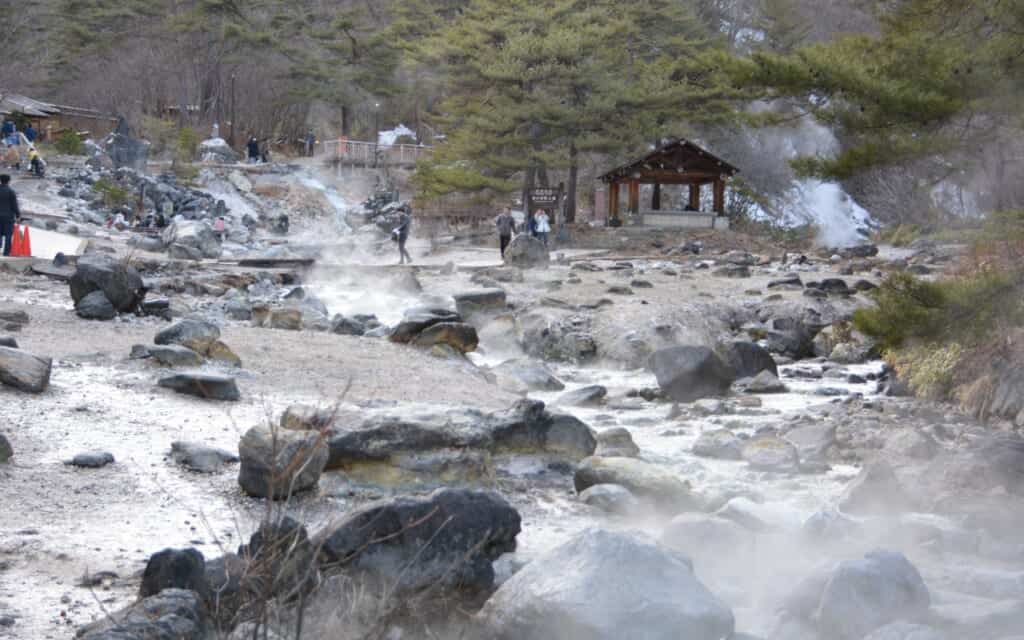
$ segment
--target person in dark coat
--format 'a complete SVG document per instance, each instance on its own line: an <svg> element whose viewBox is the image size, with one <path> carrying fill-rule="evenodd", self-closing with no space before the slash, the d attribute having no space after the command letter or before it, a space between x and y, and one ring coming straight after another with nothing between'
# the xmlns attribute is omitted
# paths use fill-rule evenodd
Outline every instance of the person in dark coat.
<svg viewBox="0 0 1024 640"><path fill-rule="evenodd" d="M510 207L505 207L502 212L496 219L495 223L499 238L499 245L502 258L504 259L505 251L511 240L513 231L515 226L515 221L512 215Z"/></svg>
<svg viewBox="0 0 1024 640"><path fill-rule="evenodd" d="M3 256L11 255L14 227L20 221L21 214L16 194L10 186L11 178L9 174L0 175L0 238L3 244Z"/></svg>
<svg viewBox="0 0 1024 640"><path fill-rule="evenodd" d="M25 130L24 134L29 143L35 143L38 136L38 133L30 123Z"/></svg>
<svg viewBox="0 0 1024 640"><path fill-rule="evenodd" d="M410 207L406 206L401 209L398 226L394 229L393 234L396 234L398 246L400 251L400 264L412 263L412 259L405 247L411 227Z"/></svg>
<svg viewBox="0 0 1024 640"><path fill-rule="evenodd" d="M247 144L248 160L249 164L258 164L261 154L259 142L255 136L251 136Z"/></svg>

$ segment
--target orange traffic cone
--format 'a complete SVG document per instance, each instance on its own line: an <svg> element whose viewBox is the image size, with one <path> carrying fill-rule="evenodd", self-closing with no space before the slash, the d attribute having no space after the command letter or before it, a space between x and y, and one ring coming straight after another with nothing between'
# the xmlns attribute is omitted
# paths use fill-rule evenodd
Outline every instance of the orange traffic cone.
<svg viewBox="0 0 1024 640"><path fill-rule="evenodd" d="M22 252L23 257L31 257L32 253L31 242L29 230L30 229L28 225L23 225Z"/></svg>
<svg viewBox="0 0 1024 640"><path fill-rule="evenodd" d="M19 226L15 225L13 230L12 239L12 244L11 249L8 255L11 257L19 257L21 254L21 235Z"/></svg>

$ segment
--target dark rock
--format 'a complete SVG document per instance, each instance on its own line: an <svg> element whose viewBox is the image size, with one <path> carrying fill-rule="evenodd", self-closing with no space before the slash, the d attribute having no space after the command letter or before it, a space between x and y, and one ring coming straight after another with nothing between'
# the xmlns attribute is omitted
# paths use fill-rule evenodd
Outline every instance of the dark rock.
<svg viewBox="0 0 1024 640"><path fill-rule="evenodd" d="M52 360L48 358L41 358L24 351L7 347L0 347L0 383L31 393L42 393L49 385L52 366Z"/></svg>
<svg viewBox="0 0 1024 640"><path fill-rule="evenodd" d="M689 485L672 472L662 467L633 458L617 457L606 458L593 456L585 459L581 462L574 475L574 486L577 492L581 493L592 486L602 484L618 484L628 489L636 496L650 500L661 506L674 509L683 509L697 506Z"/></svg>
<svg viewBox="0 0 1024 640"><path fill-rule="evenodd" d="M751 277L751 272L749 267L744 265L727 265L713 270L712 275L719 277L732 278L747 278Z"/></svg>
<svg viewBox="0 0 1024 640"><path fill-rule="evenodd" d="M607 394L607 390L604 386L598 385L591 385L565 393L558 398L555 402L556 405L569 406L598 406L602 404L604 399Z"/></svg>
<svg viewBox="0 0 1024 640"><path fill-rule="evenodd" d="M235 298L227 302L225 306L225 312L230 319L241 321L247 321L252 319L253 311L252 304L245 300Z"/></svg>
<svg viewBox="0 0 1024 640"><path fill-rule="evenodd" d="M736 377L743 378L756 376L763 371L767 371L778 377L778 371L776 363L768 351L755 343L746 341L736 341L720 346L718 353L732 369Z"/></svg>
<svg viewBox="0 0 1024 640"><path fill-rule="evenodd" d="M389 338L392 342L405 343L411 342L420 332L435 324L444 323L458 323L463 320L458 313L443 308L417 307L405 312L403 319L390 333Z"/></svg>
<svg viewBox="0 0 1024 640"><path fill-rule="evenodd" d="M548 249L540 240L525 233L515 236L507 248L504 255L504 263L509 266L513 266L525 269L549 266L550 256Z"/></svg>
<svg viewBox="0 0 1024 640"><path fill-rule="evenodd" d="M435 345L448 345L462 353L472 352L478 347L479 339L475 327L467 323L451 322L441 322L428 327L416 335L412 342L413 345L423 347L431 347Z"/></svg>
<svg viewBox="0 0 1024 640"><path fill-rule="evenodd" d="M804 289L802 295L809 298L816 299L823 299L827 298L828 294L824 291L820 289L814 288L808 288Z"/></svg>
<svg viewBox="0 0 1024 640"><path fill-rule="evenodd" d="M146 290L142 278L136 269L126 263L102 254L87 254L79 259L74 273L70 279L70 292L76 308L82 299L94 291L102 291L114 309L120 312L131 312L136 310L144 298Z"/></svg>
<svg viewBox="0 0 1024 640"><path fill-rule="evenodd" d="M831 295L849 295L852 293L844 279L836 278L827 278L822 280L818 288Z"/></svg>
<svg viewBox="0 0 1024 640"><path fill-rule="evenodd" d="M399 594L415 594L430 590L437 597L456 595L471 601L482 601L494 587L495 576L492 562L504 553L514 551L520 527L520 515L502 497L492 492L445 488L424 497L401 497L369 504L349 512L330 523L314 540L327 564L358 572L381 581Z"/></svg>
<svg viewBox="0 0 1024 640"><path fill-rule="evenodd" d="M657 378L659 386L670 399L681 402L691 402L705 397L725 394L734 380L733 372L710 348L698 346L669 347L658 351L648 359L648 368L653 371Z"/></svg>
<svg viewBox="0 0 1024 640"><path fill-rule="evenodd" d="M634 291L628 286L617 285L617 286L608 287L607 291L608 293L618 295L633 295Z"/></svg>
<svg viewBox="0 0 1024 640"><path fill-rule="evenodd" d="M238 462L239 458L234 454L224 450L207 446L199 443L176 441L171 444L171 455L176 463L185 467L192 471L203 473L216 473L223 469L226 464Z"/></svg>
<svg viewBox="0 0 1024 640"><path fill-rule="evenodd" d="M18 344L15 338L8 336L0 336L0 347L7 347L15 349L19 348Z"/></svg>
<svg viewBox="0 0 1024 640"><path fill-rule="evenodd" d="M146 345L140 344L132 345L131 350L129 356L130 359L145 359L150 357L149 347Z"/></svg>
<svg viewBox="0 0 1024 640"><path fill-rule="evenodd" d="M143 574L138 597L142 599L158 594L165 589L177 589L190 590L205 598L209 592L205 572L205 558L201 552L193 548L179 550L167 548L150 556Z"/></svg>
<svg viewBox="0 0 1024 640"><path fill-rule="evenodd" d="M813 338L816 332L811 330L800 318L778 317L771 320L770 327L765 336L769 351L796 359L800 359L813 356L814 350Z"/></svg>
<svg viewBox="0 0 1024 640"><path fill-rule="evenodd" d="M180 243L172 243L167 248L169 257L175 260L180 260L199 261L203 259L203 255L200 249Z"/></svg>
<svg viewBox="0 0 1024 640"><path fill-rule="evenodd" d="M216 325L204 321L187 319L179 322L158 332L154 339L156 345L178 345L186 347L198 353L203 354L208 350L211 344L220 338L220 330Z"/></svg>
<svg viewBox="0 0 1024 640"><path fill-rule="evenodd" d="M83 297L75 306L76 314L80 317L85 319L100 320L110 320L116 317L117 313L113 306L102 291L97 290L91 292Z"/></svg>
<svg viewBox="0 0 1024 640"><path fill-rule="evenodd" d="M864 244L848 247L839 250L839 255L844 258L850 259L857 258L863 259L864 258L873 257L878 255L879 251L878 247L873 244Z"/></svg>
<svg viewBox="0 0 1024 640"><path fill-rule="evenodd" d="M191 349L175 344L152 346L147 349L149 356L161 364L170 367L193 367L201 365L205 361L203 357Z"/></svg>
<svg viewBox="0 0 1024 640"><path fill-rule="evenodd" d="M241 487L248 494L255 497L269 497L275 499L287 499L296 493L310 489L316 486L328 460L328 450L322 435L316 432L279 429L261 425L249 429L242 437L239 444L240 467L238 480Z"/></svg>
<svg viewBox="0 0 1024 640"><path fill-rule="evenodd" d="M167 589L77 630L80 640L206 640L209 631L202 600L198 594L190 590Z"/></svg>
<svg viewBox="0 0 1024 640"><path fill-rule="evenodd" d="M697 580L688 560L668 549L624 533L592 529L580 533L527 565L502 585L479 614L485 637L495 640L519 640L529 638L561 638L577 640L621 640L627 638L642 638L646 640L719 640L733 637L734 619L731 610Z"/></svg>
<svg viewBox="0 0 1024 640"><path fill-rule="evenodd" d="M104 451L92 451L77 454L71 459L65 462L66 465L87 468L101 468L115 462L114 454Z"/></svg>
<svg viewBox="0 0 1024 640"><path fill-rule="evenodd" d="M453 296L457 312L462 318L467 319L477 313L498 312L508 307L505 290L493 288L456 294Z"/></svg>
<svg viewBox="0 0 1024 640"><path fill-rule="evenodd" d="M159 386L171 389L179 393L196 396L207 399L230 401L236 401L241 398L234 378L229 376L202 373L198 372L186 372L163 378L158 381Z"/></svg>
<svg viewBox="0 0 1024 640"><path fill-rule="evenodd" d="M875 284L869 281L862 279L855 281L853 288L854 290L860 292L865 292L873 290L879 288Z"/></svg>
<svg viewBox="0 0 1024 640"><path fill-rule="evenodd" d="M27 313L23 311L10 311L0 310L0 322L10 325L16 325L21 326L29 324L30 319Z"/></svg>
<svg viewBox="0 0 1024 640"><path fill-rule="evenodd" d="M166 298L159 298L157 299L148 299L143 301L141 305L141 311L143 315L148 316L160 317L166 320L171 320L171 315L170 300Z"/></svg>
<svg viewBox="0 0 1024 640"><path fill-rule="evenodd" d="M509 378L520 383L530 390L549 391L559 391L564 389L564 384L542 363L524 359L517 359L504 362L492 369L493 373L499 377L499 385L501 385L501 378Z"/></svg>
<svg viewBox="0 0 1024 640"><path fill-rule="evenodd" d="M360 322L356 319L337 314L332 318L330 330L334 334L343 335L361 336L366 333L367 327L365 323Z"/></svg>
<svg viewBox="0 0 1024 640"><path fill-rule="evenodd" d="M113 132L104 140L104 149L106 154L110 159L115 169L128 168L140 173L146 172L146 165L151 143L145 140L133 138L125 132Z"/></svg>
<svg viewBox="0 0 1024 640"><path fill-rule="evenodd" d="M803 283L799 276L794 274L770 281L766 287L770 289L777 288L790 288L803 289Z"/></svg>
<svg viewBox="0 0 1024 640"><path fill-rule="evenodd" d="M241 581L242 593L258 589L266 596L278 597L284 600L291 600L314 587L318 581L319 574L316 565L317 551L304 526L289 516L276 516L274 520L262 522L259 528L250 538L248 545L240 545L237 556L245 562L247 570ZM261 576L275 576L271 585L261 584ZM263 603L251 601L250 606L258 609Z"/></svg>
<svg viewBox="0 0 1024 640"><path fill-rule="evenodd" d="M7 437L0 433L0 463L6 463L14 454L13 449Z"/></svg>

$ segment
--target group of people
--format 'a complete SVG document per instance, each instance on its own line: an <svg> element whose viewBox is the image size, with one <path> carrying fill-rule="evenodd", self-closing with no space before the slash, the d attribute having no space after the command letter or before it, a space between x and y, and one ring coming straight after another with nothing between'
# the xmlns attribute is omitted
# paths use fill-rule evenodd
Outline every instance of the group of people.
<svg viewBox="0 0 1024 640"><path fill-rule="evenodd" d="M45 172L45 164L35 144L39 136L38 131L29 123L23 131L19 132L16 124L11 119L6 119L0 127L0 155L3 159L3 163L9 168L20 170L23 163L21 149L23 145L26 149L25 159L31 172L38 177L43 177Z"/></svg>
<svg viewBox="0 0 1024 640"><path fill-rule="evenodd" d="M267 144L262 145L255 135L249 137L246 147L248 163L250 164L269 163L269 148Z"/></svg>
<svg viewBox="0 0 1024 640"><path fill-rule="evenodd" d="M538 209L534 212L528 212L520 228L520 233L525 233L537 238L547 247L548 241L551 230L551 222L550 217L544 209ZM516 229L516 223L510 207L505 207L497 217L495 223L499 238L499 243L501 255L503 257Z"/></svg>

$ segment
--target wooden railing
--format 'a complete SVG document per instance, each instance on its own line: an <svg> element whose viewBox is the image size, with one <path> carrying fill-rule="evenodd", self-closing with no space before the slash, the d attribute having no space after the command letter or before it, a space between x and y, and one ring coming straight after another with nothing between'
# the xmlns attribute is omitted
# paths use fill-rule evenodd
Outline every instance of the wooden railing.
<svg viewBox="0 0 1024 640"><path fill-rule="evenodd" d="M396 166L411 167L422 158L432 153L432 148L428 146L404 144L385 145L369 142L338 139L322 141L322 146L327 157L334 161L345 165L369 167L376 166Z"/></svg>

